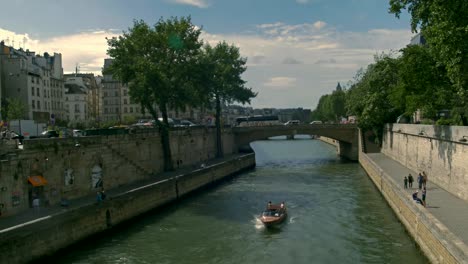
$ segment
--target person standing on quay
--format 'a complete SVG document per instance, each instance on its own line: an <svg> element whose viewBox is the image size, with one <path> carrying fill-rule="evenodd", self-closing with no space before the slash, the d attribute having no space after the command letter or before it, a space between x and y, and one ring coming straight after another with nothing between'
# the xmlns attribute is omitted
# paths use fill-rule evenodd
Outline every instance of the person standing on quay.
<svg viewBox="0 0 468 264"><path fill-rule="evenodd" d="M422 192L422 202L423 206L427 207L426 206L426 201L425 203L426 197L426 187L423 187Z"/></svg>
<svg viewBox="0 0 468 264"><path fill-rule="evenodd" d="M427 175L425 171L422 172L423 180L423 186L425 189L426 186L426 182L427 184L428 179Z"/></svg>
<svg viewBox="0 0 468 264"><path fill-rule="evenodd" d="M409 188L412 188L412 185L414 180L412 174L411 176L411 172L408 177Z"/></svg>
<svg viewBox="0 0 468 264"><path fill-rule="evenodd" d="M421 189L422 189L423 179L423 177L421 173L419 173L417 180L418 184L418 188Z"/></svg>
<svg viewBox="0 0 468 264"><path fill-rule="evenodd" d="M408 187L408 179L405 175L404 180L404 189L407 189Z"/></svg>

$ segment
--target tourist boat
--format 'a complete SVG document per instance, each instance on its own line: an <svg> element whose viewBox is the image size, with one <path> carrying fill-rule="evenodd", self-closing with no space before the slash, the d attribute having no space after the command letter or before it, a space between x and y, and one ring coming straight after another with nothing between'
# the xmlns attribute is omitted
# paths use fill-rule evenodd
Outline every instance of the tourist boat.
<svg viewBox="0 0 468 264"><path fill-rule="evenodd" d="M287 216L287 211L286 207L284 203L280 204L273 204L269 203L266 210L262 212L262 214L260 218L260 221L267 227L275 226L282 223L285 220Z"/></svg>

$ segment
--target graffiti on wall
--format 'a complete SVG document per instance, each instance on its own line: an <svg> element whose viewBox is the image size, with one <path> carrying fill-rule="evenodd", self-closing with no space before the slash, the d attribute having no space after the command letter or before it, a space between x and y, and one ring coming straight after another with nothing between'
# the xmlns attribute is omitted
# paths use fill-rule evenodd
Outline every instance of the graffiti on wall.
<svg viewBox="0 0 468 264"><path fill-rule="evenodd" d="M102 174L102 169L100 165L96 165L92 168L91 175L91 188L94 189L103 187Z"/></svg>
<svg viewBox="0 0 468 264"><path fill-rule="evenodd" d="M74 176L73 169L69 168L65 170L64 177L65 186L73 185L74 183Z"/></svg>
<svg viewBox="0 0 468 264"><path fill-rule="evenodd" d="M11 200L12 202L12 206L15 207L19 206L21 203L21 193L18 191L14 191L16 192L12 192Z"/></svg>

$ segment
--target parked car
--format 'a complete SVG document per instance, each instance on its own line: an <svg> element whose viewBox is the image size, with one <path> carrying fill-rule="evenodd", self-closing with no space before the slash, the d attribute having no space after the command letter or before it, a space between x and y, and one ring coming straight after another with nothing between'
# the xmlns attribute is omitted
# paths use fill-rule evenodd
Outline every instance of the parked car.
<svg viewBox="0 0 468 264"><path fill-rule="evenodd" d="M73 137L81 137L83 136L83 132L82 130L74 129L72 132Z"/></svg>
<svg viewBox="0 0 468 264"><path fill-rule="evenodd" d="M310 122L310 124L323 124L323 122L318 120L317 120Z"/></svg>
<svg viewBox="0 0 468 264"><path fill-rule="evenodd" d="M299 125L300 123L300 121L298 120L291 120L287 121L284 125Z"/></svg>
<svg viewBox="0 0 468 264"><path fill-rule="evenodd" d="M188 120L179 120L181 121L177 124L173 126L178 127L185 127L198 126L192 122Z"/></svg>
<svg viewBox="0 0 468 264"><path fill-rule="evenodd" d="M59 133L57 131L53 130L45 130L47 131L43 131L40 136L37 137L44 138L57 138L59 137Z"/></svg>

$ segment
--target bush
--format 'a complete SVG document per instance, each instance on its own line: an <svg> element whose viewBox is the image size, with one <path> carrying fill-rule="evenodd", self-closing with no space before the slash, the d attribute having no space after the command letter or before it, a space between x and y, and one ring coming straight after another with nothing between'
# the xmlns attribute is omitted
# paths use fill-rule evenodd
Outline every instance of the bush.
<svg viewBox="0 0 468 264"><path fill-rule="evenodd" d="M440 125L441 126L446 125L444 126L456 125L456 122L453 120L452 119L440 118L441 119L437 120L436 125Z"/></svg>

